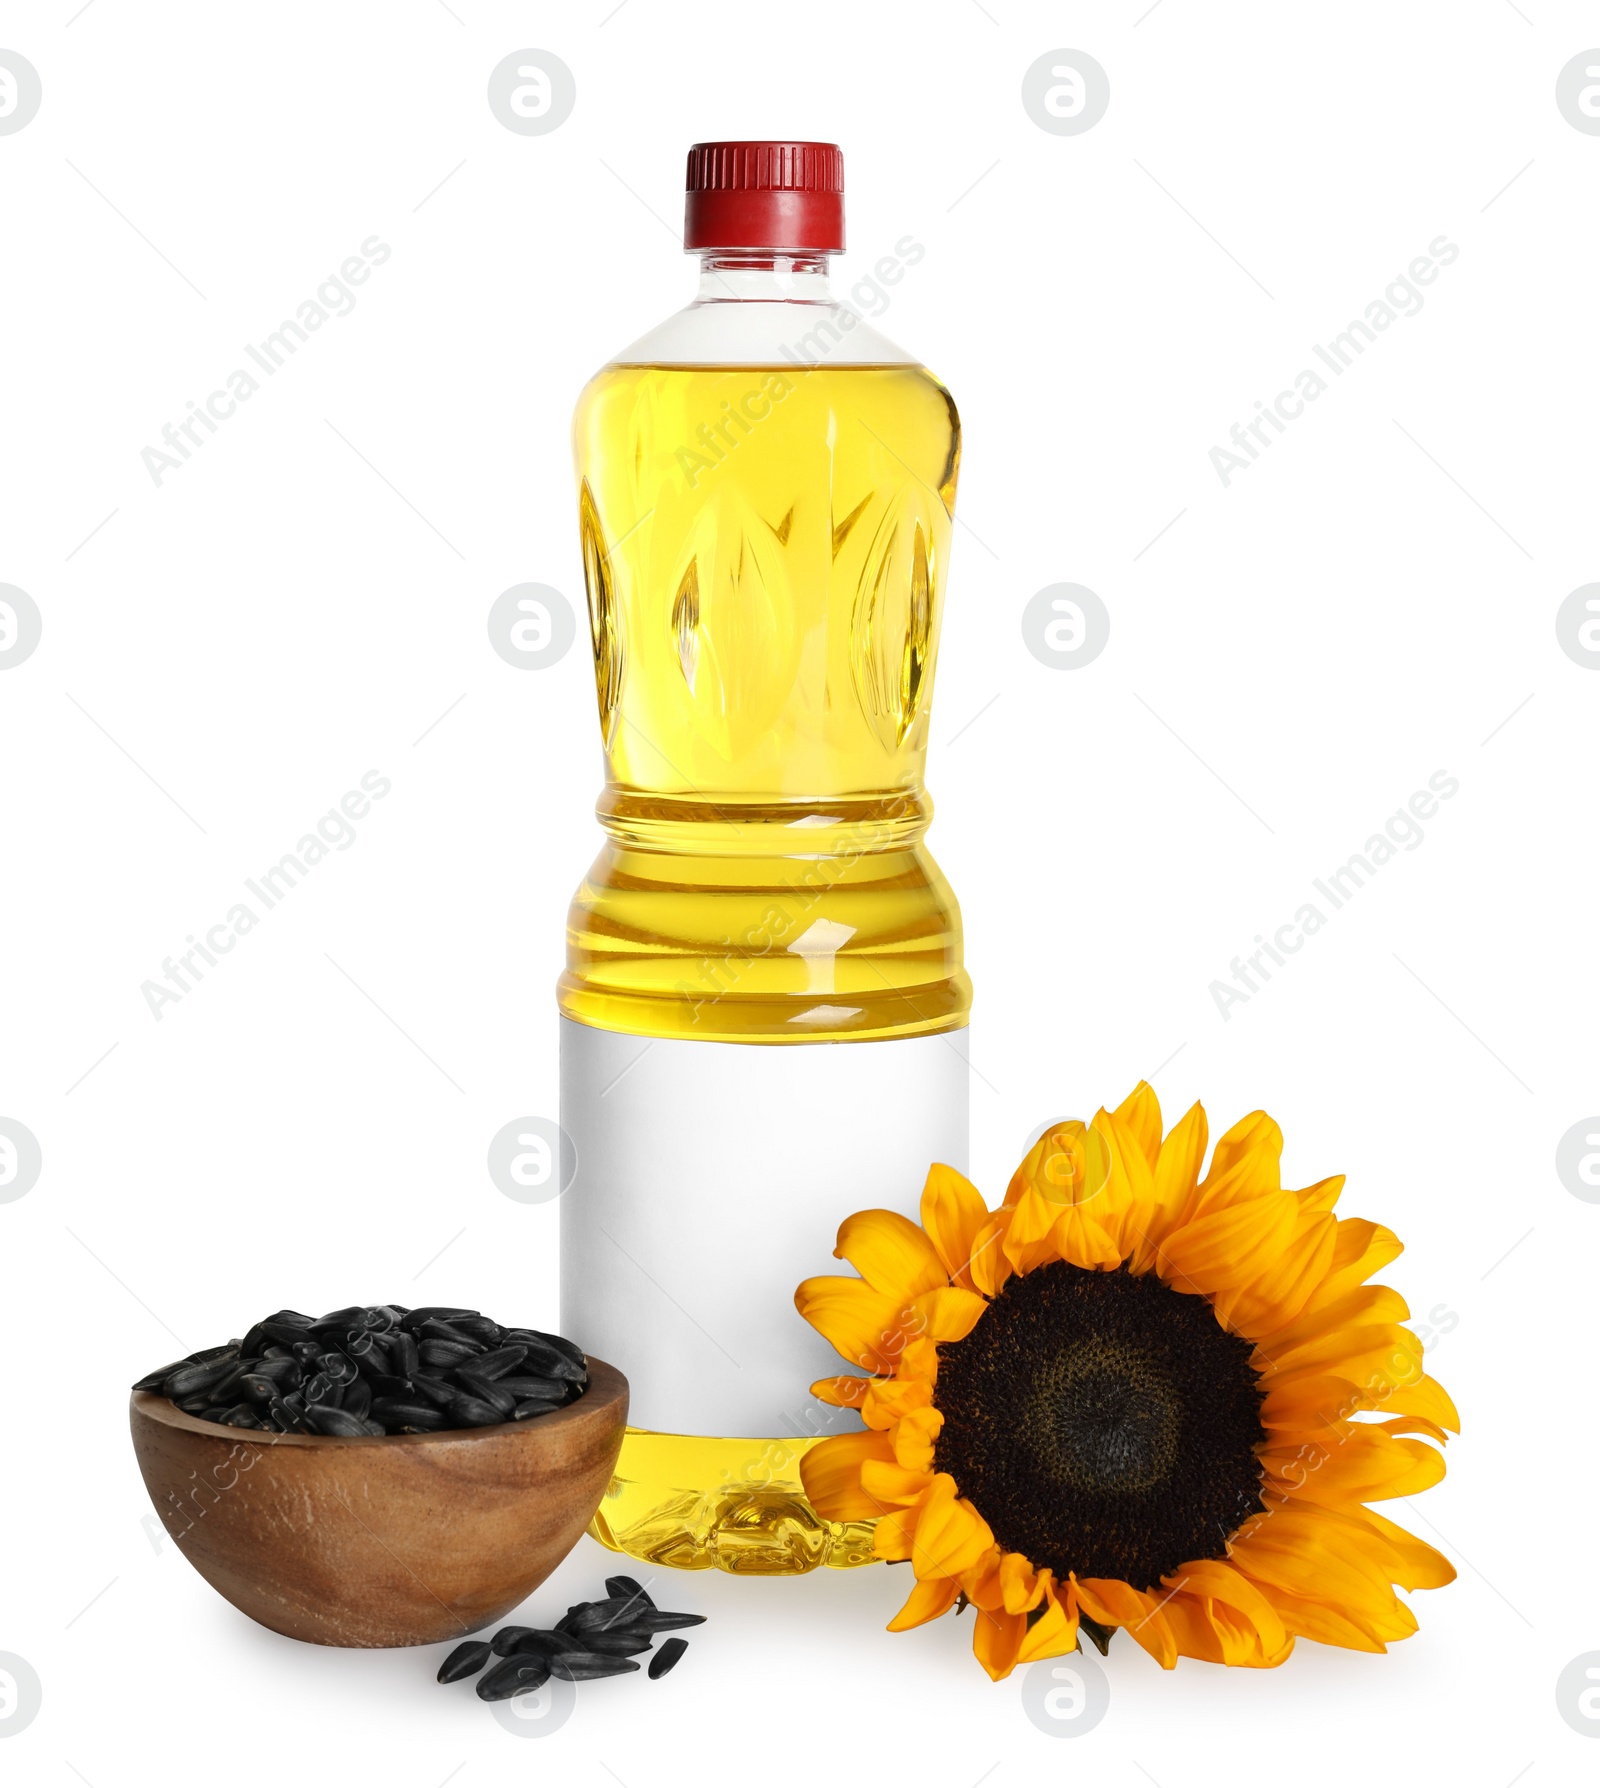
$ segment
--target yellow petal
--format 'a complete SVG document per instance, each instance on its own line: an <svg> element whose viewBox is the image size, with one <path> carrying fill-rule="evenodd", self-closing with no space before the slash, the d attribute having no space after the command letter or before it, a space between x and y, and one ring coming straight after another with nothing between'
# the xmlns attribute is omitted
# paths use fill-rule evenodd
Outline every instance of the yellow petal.
<svg viewBox="0 0 1600 1788"><path fill-rule="evenodd" d="M1142 1158L1152 1171L1159 1157L1162 1139L1162 1116L1158 1100L1148 1082L1142 1080L1117 1108L1113 1116L1119 1129L1128 1141L1136 1146Z"/></svg>
<svg viewBox="0 0 1600 1788"><path fill-rule="evenodd" d="M912 1411L929 1408L933 1399L932 1387L923 1380L873 1380L862 1404L862 1420L871 1428L890 1429Z"/></svg>
<svg viewBox="0 0 1600 1788"><path fill-rule="evenodd" d="M938 1473L921 1507L916 1527L912 1559L913 1569L918 1578L957 1576L973 1567L994 1544L993 1534L968 1500L958 1496L954 1479L947 1473Z"/></svg>
<svg viewBox="0 0 1600 1788"><path fill-rule="evenodd" d="M1443 1587L1454 1581L1457 1574L1454 1567L1444 1555L1375 1511L1365 1510L1359 1513L1360 1526L1376 1535L1382 1549L1384 1568L1389 1571L1391 1581L1408 1590Z"/></svg>
<svg viewBox="0 0 1600 1788"><path fill-rule="evenodd" d="M1341 1174L1324 1179L1308 1187L1296 1191L1294 1195L1303 1212L1331 1212L1335 1206L1345 1184L1345 1176Z"/></svg>
<svg viewBox="0 0 1600 1788"><path fill-rule="evenodd" d="M1289 1636L1270 1599L1227 1560L1207 1559L1187 1564L1164 1583L1181 1583L1184 1593L1227 1605L1260 1636L1264 1655L1273 1658L1284 1652Z"/></svg>
<svg viewBox="0 0 1600 1788"><path fill-rule="evenodd" d="M1200 1214L1167 1237L1157 1269L1176 1289L1210 1295L1248 1282L1265 1271L1286 1246L1295 1229L1298 1210L1292 1195L1280 1192L1230 1203Z"/></svg>
<svg viewBox="0 0 1600 1788"><path fill-rule="evenodd" d="M1030 1150L1008 1186L1006 1207L1012 1214L1003 1246L1014 1269L1023 1273L1056 1258L1069 1258L1073 1264L1092 1265L1111 1253L1119 1259L1114 1242L1107 1240L1107 1225L1112 1221L1107 1193L1114 1171L1114 1145L1103 1132L1075 1120L1048 1129ZM1068 1212L1081 1211L1093 1206L1093 1214L1057 1227L1057 1220ZM1074 1247L1070 1255L1060 1253L1063 1241Z"/></svg>
<svg viewBox="0 0 1600 1788"><path fill-rule="evenodd" d="M1076 1649L1078 1642L1078 1617L1076 1604L1059 1596L1054 1586L1046 1582L1044 1612L1028 1627L1017 1654L1017 1663L1031 1663L1044 1658L1064 1655Z"/></svg>
<svg viewBox="0 0 1600 1788"><path fill-rule="evenodd" d="M1026 1615L1009 1613L1002 1609L977 1608L972 1647L976 1658L993 1682L1007 1677L1018 1662L1018 1653L1027 1634Z"/></svg>
<svg viewBox="0 0 1600 1788"><path fill-rule="evenodd" d="M967 1336L988 1308L987 1300L975 1292L946 1285L941 1289L925 1292L913 1300L913 1309L921 1324L920 1333L935 1344L960 1341Z"/></svg>
<svg viewBox="0 0 1600 1788"><path fill-rule="evenodd" d="M1271 1433L1306 1433L1312 1440L1322 1437L1327 1422L1346 1420L1360 1411L1383 1411L1395 1417L1415 1417L1453 1432L1459 1432L1459 1418L1451 1400L1436 1380L1423 1375L1404 1385L1380 1376L1365 1388L1338 1374L1303 1374L1279 1377L1268 1374L1263 1383L1262 1423Z"/></svg>
<svg viewBox="0 0 1600 1788"><path fill-rule="evenodd" d="M927 1408L909 1412L893 1431L893 1457L898 1464L907 1470L928 1471L933 1465L934 1445L945 1418L937 1409Z"/></svg>
<svg viewBox="0 0 1600 1788"><path fill-rule="evenodd" d="M1002 1243L1006 1257L1016 1272L1025 1273L1058 1257L1051 1236L1061 1212L1060 1204L1048 1200L1032 1185L1024 1185L1016 1203L1009 1211L1009 1219Z"/></svg>
<svg viewBox="0 0 1600 1788"><path fill-rule="evenodd" d="M979 1229L974 1240L971 1259L970 1276L973 1289L991 1298L999 1294L1013 1271L1002 1245L1010 1224L1008 1218L991 1218Z"/></svg>
<svg viewBox="0 0 1600 1788"><path fill-rule="evenodd" d="M878 1520L874 1529L874 1553L877 1558L892 1562L900 1562L909 1559L913 1554L915 1530L921 1509L917 1506L904 1509L895 1509Z"/></svg>
<svg viewBox="0 0 1600 1788"><path fill-rule="evenodd" d="M824 1336L842 1356L867 1372L890 1374L908 1336L905 1319L910 1314L904 1299L874 1291L864 1280L839 1276L820 1276L805 1280L795 1293L795 1305L801 1316Z"/></svg>
<svg viewBox="0 0 1600 1788"><path fill-rule="evenodd" d="M1323 1308L1338 1301L1367 1281L1403 1251L1402 1244L1390 1229L1363 1219L1339 1219L1334 1258L1328 1276L1309 1301L1308 1312Z"/></svg>
<svg viewBox="0 0 1600 1788"><path fill-rule="evenodd" d="M836 1407L860 1407L874 1379L848 1376L840 1376L817 1381L810 1387L812 1395L820 1401Z"/></svg>
<svg viewBox="0 0 1600 1788"><path fill-rule="evenodd" d="M1143 1139L1116 1114L1100 1111L1093 1121L1092 1132L1106 1137L1110 1156L1110 1172L1104 1192L1084 1212L1109 1239L1117 1258L1113 1265L1131 1257L1152 1228L1155 1206L1154 1161L1159 1155L1159 1140L1153 1157L1146 1154Z"/></svg>
<svg viewBox="0 0 1600 1788"><path fill-rule="evenodd" d="M1362 1407L1397 1415L1409 1415L1423 1417L1455 1433L1460 1433L1460 1419L1452 1400L1442 1386L1430 1376L1425 1376L1408 1385L1392 1387L1385 1396L1375 1393Z"/></svg>
<svg viewBox="0 0 1600 1788"><path fill-rule="evenodd" d="M921 1293L946 1284L949 1276L928 1236L907 1218L889 1210L870 1210L847 1217L838 1232L835 1256L849 1261L873 1289L905 1303Z"/></svg>
<svg viewBox="0 0 1600 1788"><path fill-rule="evenodd" d="M1070 1207L1061 1213L1051 1233L1052 1255L1071 1264L1089 1270L1109 1270L1119 1265L1124 1256L1123 1246L1114 1233L1103 1224L1093 1209Z"/></svg>
<svg viewBox="0 0 1600 1788"><path fill-rule="evenodd" d="M1281 1190L1280 1165L1283 1138L1278 1125L1263 1111L1252 1112L1229 1129L1216 1143L1209 1172L1199 1187L1195 1207L1196 1216L1222 1209L1241 1200L1249 1201Z"/></svg>
<svg viewBox="0 0 1600 1788"><path fill-rule="evenodd" d="M906 1342L896 1369L897 1379L902 1382L919 1381L931 1387L937 1380L938 1361L936 1344L924 1336L917 1336Z"/></svg>
<svg viewBox="0 0 1600 1788"><path fill-rule="evenodd" d="M1174 1668L1178 1654L1176 1637L1161 1611L1161 1604L1167 1592L1159 1596L1137 1590L1122 1580L1074 1578L1078 1604L1082 1611L1099 1623L1124 1627L1133 1639L1165 1668Z"/></svg>
<svg viewBox="0 0 1600 1788"><path fill-rule="evenodd" d="M1387 1641L1407 1637L1417 1624L1407 1608L1396 1598L1389 1608L1379 1611L1362 1610L1342 1611L1308 1598L1297 1597L1275 1590L1272 1596L1287 1629L1298 1636L1349 1649L1379 1653L1387 1650Z"/></svg>
<svg viewBox="0 0 1600 1788"><path fill-rule="evenodd" d="M1403 1323L1409 1317L1409 1307L1401 1296L1390 1288L1381 1285L1356 1288L1335 1302L1305 1309L1296 1319L1270 1331L1260 1330L1252 1332L1262 1352L1275 1358L1281 1353L1311 1341L1357 1327L1379 1323Z"/></svg>
<svg viewBox="0 0 1600 1788"><path fill-rule="evenodd" d="M1402 1416L1377 1422L1370 1425L1395 1435L1422 1434L1441 1444L1447 1444L1447 1432L1437 1423L1422 1416Z"/></svg>
<svg viewBox="0 0 1600 1788"><path fill-rule="evenodd" d="M1275 1347L1269 1360L1259 1348L1252 1362L1272 1383L1287 1378L1335 1373L1375 1388L1389 1382L1397 1387L1416 1382L1422 1375L1423 1350L1419 1339L1407 1329L1394 1323L1379 1323L1334 1332L1281 1351Z"/></svg>
<svg viewBox="0 0 1600 1788"><path fill-rule="evenodd" d="M818 1513L832 1521L872 1520L884 1512L882 1506L861 1488L861 1467L868 1459L889 1460L893 1455L888 1436L871 1430L829 1437L808 1448L800 1460L800 1475L807 1498Z"/></svg>
<svg viewBox="0 0 1600 1788"><path fill-rule="evenodd" d="M1221 1292L1214 1301L1219 1321L1236 1332L1251 1335L1281 1328L1294 1320L1325 1275L1335 1245L1335 1219L1324 1213L1305 1214L1302 1210L1297 1230L1282 1251L1246 1286Z"/></svg>
<svg viewBox="0 0 1600 1788"><path fill-rule="evenodd" d="M1047 1571L1036 1571L1024 1555L1012 1552L1003 1554L998 1561L997 1574L1003 1604L1010 1613L1026 1613L1037 1607L1044 1598L1051 1574Z"/></svg>
<svg viewBox="0 0 1600 1788"><path fill-rule="evenodd" d="M908 1630L943 1615L953 1604L960 1590L960 1584L953 1579L916 1582L905 1604L888 1625L887 1631L895 1632Z"/></svg>
<svg viewBox="0 0 1600 1788"><path fill-rule="evenodd" d="M1246 1662L1244 1657L1230 1659L1222 1634L1207 1602L1203 1599L1181 1591L1169 1595L1162 1605L1162 1614L1172 1633L1178 1655L1218 1664ZM1249 1647L1239 1648L1247 1653Z"/></svg>
<svg viewBox="0 0 1600 1788"><path fill-rule="evenodd" d="M1271 1485L1283 1494L1299 1495L1315 1502L1341 1506L1416 1494L1438 1483L1446 1473L1442 1454L1422 1441L1397 1438L1374 1424L1344 1423L1329 1426L1324 1440L1293 1449L1269 1447L1260 1453Z"/></svg>
<svg viewBox="0 0 1600 1788"><path fill-rule="evenodd" d="M920 1213L922 1225L950 1280L969 1289L975 1288L970 1269L977 1237L990 1218L981 1194L961 1173L941 1163L929 1168L921 1199Z"/></svg>
<svg viewBox="0 0 1600 1788"><path fill-rule="evenodd" d="M1198 1102L1189 1110L1163 1142L1153 1176L1151 1218L1145 1234L1136 1238L1131 1270L1142 1274L1157 1266L1161 1244L1172 1231L1186 1221L1197 1194L1198 1179L1206 1152L1208 1132L1205 1112Z"/></svg>
<svg viewBox="0 0 1600 1788"><path fill-rule="evenodd" d="M860 1485L864 1495L887 1508L894 1506L909 1506L932 1486L932 1473L925 1469L908 1469L895 1463L869 1457L860 1467Z"/></svg>
<svg viewBox="0 0 1600 1788"><path fill-rule="evenodd" d="M1321 1599L1349 1610L1361 1607L1384 1609L1394 1601L1389 1579L1372 1554L1353 1545L1349 1525L1337 1512L1291 1498L1252 1520L1232 1538L1229 1555L1234 1564L1257 1582L1302 1597Z"/></svg>

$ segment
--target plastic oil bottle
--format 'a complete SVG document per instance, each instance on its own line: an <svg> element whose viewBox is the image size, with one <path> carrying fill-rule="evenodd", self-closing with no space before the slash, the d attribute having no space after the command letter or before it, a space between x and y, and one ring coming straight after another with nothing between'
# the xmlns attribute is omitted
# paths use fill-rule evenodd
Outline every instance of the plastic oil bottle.
<svg viewBox="0 0 1600 1788"><path fill-rule="evenodd" d="M689 153L685 247L701 259L698 298L604 367L584 389L573 424L580 522L606 780L597 808L605 843L572 902L561 984L562 1118L578 1163L562 1207L562 1330L630 1376L631 1428L593 1532L608 1545L654 1564L780 1575L870 1559L871 1528L825 1523L805 1502L797 1467L807 1445L858 1419L814 1402L809 1383L846 1368L793 1309L799 1280L829 1269L836 1225L850 1211L880 1205L913 1214L929 1162L967 1163L969 995L957 902L922 841L932 815L922 776L960 452L958 413L941 383L829 293L829 256L843 248L842 154L827 143L697 144Z"/></svg>

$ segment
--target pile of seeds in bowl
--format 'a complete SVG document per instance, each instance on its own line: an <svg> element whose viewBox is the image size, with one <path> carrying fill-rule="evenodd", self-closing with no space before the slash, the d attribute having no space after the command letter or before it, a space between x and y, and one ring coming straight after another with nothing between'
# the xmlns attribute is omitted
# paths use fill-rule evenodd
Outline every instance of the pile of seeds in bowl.
<svg viewBox="0 0 1600 1788"><path fill-rule="evenodd" d="M468 1308L379 1305L346 1307L317 1318L283 1309L255 1324L243 1338L195 1353L141 1379L133 1389L164 1395L189 1415L236 1428L341 1437L418 1434L528 1420L559 1409L582 1395L589 1381L584 1353L566 1338L527 1328L507 1328Z"/></svg>
<svg viewBox="0 0 1600 1788"><path fill-rule="evenodd" d="M450 1684L479 1674L492 1659L499 1659L478 1681L475 1692L485 1701L500 1701L541 1687L552 1677L578 1682L638 1671L637 1655L650 1651L656 1633L703 1623L705 1616L659 1610L641 1585L630 1576L618 1575L605 1579L606 1599L574 1604L552 1630L511 1624L498 1630L489 1641L467 1641L453 1649L438 1671L437 1681ZM687 1641L671 1637L650 1660L648 1674L653 1681L665 1675L685 1653Z"/></svg>

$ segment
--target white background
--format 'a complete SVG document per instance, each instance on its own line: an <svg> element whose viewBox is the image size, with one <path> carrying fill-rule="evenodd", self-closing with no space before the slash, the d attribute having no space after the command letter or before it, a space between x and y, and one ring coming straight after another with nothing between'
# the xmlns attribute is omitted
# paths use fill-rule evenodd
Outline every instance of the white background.
<svg viewBox="0 0 1600 1788"><path fill-rule="evenodd" d="M27 1657L46 1685L43 1714L0 1748L8 1783L374 1780L398 1784L893 1779L961 1788L1085 1770L1102 1783L1378 1780L1576 1782L1600 1757L1557 1716L1557 1672L1600 1642L1591 1475L1594 1209L1562 1189L1556 1142L1596 1108L1593 842L1600 679L1560 653L1554 611L1595 569L1595 213L1600 147L1555 108L1558 69L1600 39L1600 13L1577 0L1412 0L1407 6L958 0L822 7L415 0L276 7L11 0L0 33L43 77L39 116L0 144L3 359L0 574L39 605L43 644L0 680L0 1113L29 1125L44 1150L39 1184L0 1212L0 1650ZM1201 1097L1217 1131L1257 1104L1283 1123L1291 1183L1347 1171L1346 1211L1392 1223L1409 1247L1389 1277L1438 1333L1428 1360L1464 1413L1445 1486L1395 1514L1458 1561L1457 1585L1415 1597L1422 1632L1379 1658L1303 1646L1281 1672L1161 1671L1123 1638L1112 1647L1107 1718L1069 1741L1027 1721L1017 1680L989 1686L957 1621L884 1635L905 1583L886 1567L772 1584L681 1576L657 1595L712 1616L672 1678L595 1684L561 1732L519 1747L467 1690L431 1687L434 1653L327 1653L253 1628L152 1535L124 1428L128 1380L283 1303L468 1301L506 1320L556 1321L556 1207L512 1204L486 1176L487 1140L509 1119L556 1109L554 984L567 900L595 848L600 766L587 655L519 672L489 650L485 612L507 585L538 579L582 601L567 422L585 376L691 291L675 239L686 145L738 135L836 138L847 153L851 280L909 232L927 247L878 325L925 357L960 402L966 447L930 764L934 849L963 902L975 1004L974 1174L995 1198L1032 1128L1154 1081L1170 1120ZM337 853L157 1023L139 987L374 767L394 786ZM1227 489L1207 456L1442 232L1461 249L1426 297ZM334 321L158 489L139 456L373 233L394 250ZM1461 792L1259 995L1221 1019L1208 987L1442 768ZM577 109L553 135L514 136L487 109L488 70L522 46L554 50L576 74ZM1028 597L1062 579L1093 587L1111 612L1110 648L1077 672L1036 663L1018 625ZM1023 71L1057 46L1089 51L1110 73L1110 110L1083 136L1046 135L1021 107ZM586 1540L532 1610L597 1592L606 1555Z"/></svg>

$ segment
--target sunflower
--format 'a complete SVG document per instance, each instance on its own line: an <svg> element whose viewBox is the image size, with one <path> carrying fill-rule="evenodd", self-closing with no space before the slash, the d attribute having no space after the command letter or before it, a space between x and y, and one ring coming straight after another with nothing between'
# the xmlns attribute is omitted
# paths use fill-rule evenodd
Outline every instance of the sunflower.
<svg viewBox="0 0 1600 1788"><path fill-rule="evenodd" d="M1364 1505L1426 1490L1444 1475L1439 1443L1459 1422L1447 1392L1427 1373L1401 1297L1367 1281L1402 1251L1387 1227L1334 1214L1342 1175L1295 1192L1280 1184L1281 1130L1257 1110L1219 1138L1203 1177L1208 1121L1198 1103L1164 1136L1156 1094L1144 1082L1114 1111L1050 1128L1026 1155L996 1211L959 1172L934 1165L922 1193L920 1226L887 1209L857 1213L841 1225L836 1253L861 1275L809 1278L795 1293L800 1314L868 1376L840 1376L812 1386L820 1400L859 1411L865 1428L818 1442L802 1459L803 1486L817 1512L837 1521L874 1520L877 1557L911 1563L915 1586L889 1630L914 1628L958 1605L975 1607L974 1653L991 1677L1076 1648L1083 1633L1102 1650L1119 1626L1166 1668L1180 1656L1262 1668L1283 1662L1298 1636L1372 1652L1415 1631L1414 1615L1394 1591L1446 1585L1456 1573L1439 1552Z"/></svg>

